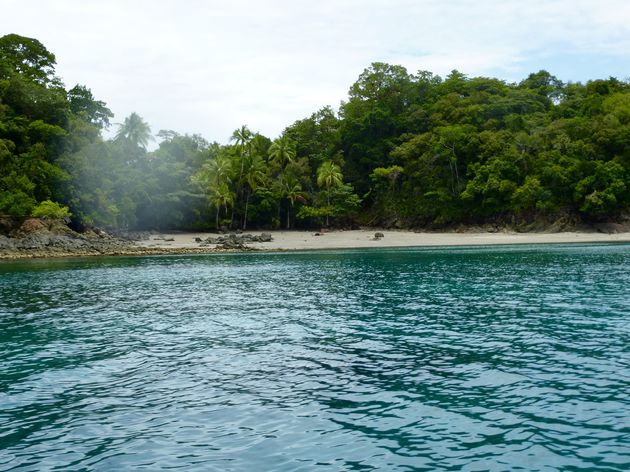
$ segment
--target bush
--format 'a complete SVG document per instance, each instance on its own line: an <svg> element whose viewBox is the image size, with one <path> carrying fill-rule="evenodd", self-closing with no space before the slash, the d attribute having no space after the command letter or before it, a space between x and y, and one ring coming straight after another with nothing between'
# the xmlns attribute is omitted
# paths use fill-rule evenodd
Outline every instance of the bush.
<svg viewBox="0 0 630 472"><path fill-rule="evenodd" d="M45 200L37 205L32 212L32 216L40 218L60 219L69 218L71 214L68 208L50 200Z"/></svg>

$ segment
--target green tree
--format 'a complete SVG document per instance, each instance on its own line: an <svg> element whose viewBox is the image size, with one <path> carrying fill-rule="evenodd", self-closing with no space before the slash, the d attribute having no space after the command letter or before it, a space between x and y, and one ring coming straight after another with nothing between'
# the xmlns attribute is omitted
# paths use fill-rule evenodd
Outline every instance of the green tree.
<svg viewBox="0 0 630 472"><path fill-rule="evenodd" d="M325 188L327 203L327 207L330 207L330 194L332 189L339 187L343 184L343 175L340 167L331 161L326 161L317 169L317 185L321 188ZM326 214L326 226L329 226L329 214Z"/></svg>
<svg viewBox="0 0 630 472"><path fill-rule="evenodd" d="M264 188L268 178L264 161L260 155L253 155L248 161L244 171L244 178L247 185L245 203L245 209L243 223L243 230L247 229L247 223L249 204L251 196L257 192L260 188Z"/></svg>
<svg viewBox="0 0 630 472"><path fill-rule="evenodd" d="M115 137L117 141L130 143L133 146L145 149L150 139L152 139L150 127L137 113L133 112L129 116L125 118L124 122L118 126L118 130Z"/></svg>
<svg viewBox="0 0 630 472"><path fill-rule="evenodd" d="M217 229L220 227L219 220L220 209L225 208L227 215L227 209L229 206L234 204L235 198L234 192L228 186L227 182L222 182L217 185L210 187L210 200L216 208L215 225Z"/></svg>
<svg viewBox="0 0 630 472"><path fill-rule="evenodd" d="M286 215L286 229L290 229L290 219L291 211L296 202L306 202L306 195L298 179L292 174L282 175L280 182L280 188L282 196L287 199L288 205Z"/></svg>
<svg viewBox="0 0 630 472"><path fill-rule="evenodd" d="M282 169L295 160L296 156L296 149L295 142L286 134L273 141L269 149L269 156L272 162L280 169Z"/></svg>
<svg viewBox="0 0 630 472"><path fill-rule="evenodd" d="M60 80L54 76L56 61L55 55L48 51L41 42L36 39L26 37L15 34L8 34L0 38L0 63L3 63L7 69L12 71L36 84L44 86L52 85L57 86L61 85Z"/></svg>
<svg viewBox="0 0 630 472"><path fill-rule="evenodd" d="M46 200L41 202L34 208L32 212L32 216L40 218L44 217L48 218L57 219L62 219L69 218L71 214L68 208L50 200Z"/></svg>
<svg viewBox="0 0 630 472"><path fill-rule="evenodd" d="M107 128L110 124L109 119L113 117L113 113L106 106L104 102L95 99L90 89L84 86L78 85L69 90L67 95L70 106L70 110L76 115L99 128Z"/></svg>
<svg viewBox="0 0 630 472"><path fill-rule="evenodd" d="M342 103L340 110L342 150L346 160L344 169L350 180L361 194L367 193L370 185L369 175L373 168L386 166L390 164L389 154L395 147L399 138L405 131L410 121L406 115L418 92L413 82L413 78L404 67L381 63L373 63L369 68L365 69L349 90L349 101Z"/></svg>
<svg viewBox="0 0 630 472"><path fill-rule="evenodd" d="M227 212L227 207L234 204L235 200L235 195L230 186L232 179L232 168L230 157L224 148L215 156L203 165L201 169L191 177L193 182L200 187L203 192L208 195L209 201L215 208L215 228L220 228L219 220L220 210L225 207Z"/></svg>

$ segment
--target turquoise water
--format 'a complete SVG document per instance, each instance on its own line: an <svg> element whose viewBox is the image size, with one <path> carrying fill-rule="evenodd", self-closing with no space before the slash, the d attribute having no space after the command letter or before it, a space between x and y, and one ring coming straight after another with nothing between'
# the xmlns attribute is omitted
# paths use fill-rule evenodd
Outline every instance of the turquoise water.
<svg viewBox="0 0 630 472"><path fill-rule="evenodd" d="M60 260L0 263L0 470L321 470L628 470L630 437L630 244L391 250Z"/></svg>

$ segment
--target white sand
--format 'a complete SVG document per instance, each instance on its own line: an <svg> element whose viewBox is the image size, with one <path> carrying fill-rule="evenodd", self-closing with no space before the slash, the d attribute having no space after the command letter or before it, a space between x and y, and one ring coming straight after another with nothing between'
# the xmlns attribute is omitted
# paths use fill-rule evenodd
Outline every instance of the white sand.
<svg viewBox="0 0 630 472"><path fill-rule="evenodd" d="M630 232L611 234L591 232L531 233L499 232L495 233L434 233L388 230L353 230L351 231L331 231L315 237L315 232L297 231L272 231L273 241L268 243L252 243L247 246L265 250L299 250L353 248L404 247L423 246L453 246L476 245L559 243L622 242L630 242ZM199 243L195 242L195 238L206 239L209 235L216 238L217 234L207 233L164 233L157 235L153 235L149 241L144 241L138 244L144 247L167 248L199 248ZM374 235L377 231L385 234L381 240L374 240ZM262 231L247 231L246 233L257 235ZM171 238L175 241L164 241Z"/></svg>

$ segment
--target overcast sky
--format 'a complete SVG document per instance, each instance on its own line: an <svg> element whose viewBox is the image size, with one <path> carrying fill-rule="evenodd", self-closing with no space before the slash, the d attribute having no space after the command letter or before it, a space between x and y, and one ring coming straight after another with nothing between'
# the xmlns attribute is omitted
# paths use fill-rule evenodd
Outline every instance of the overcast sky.
<svg viewBox="0 0 630 472"><path fill-rule="evenodd" d="M0 34L14 33L39 39L57 58L57 72L68 88L78 83L88 86L97 98L106 102L115 114L114 122L121 122L130 112L138 112L150 125L154 133L166 128L182 133L198 133L212 141L227 142L232 131L243 124L274 139L285 127L328 104L336 108L363 69L376 61L405 65L411 73L421 69L445 75L454 68L470 76L481 75L517 81L543 68L565 81L578 81L615 76L621 79L630 77L630 0L361 0L226 1L178 0L0 0Z"/></svg>

